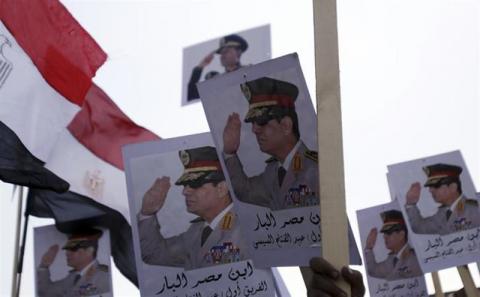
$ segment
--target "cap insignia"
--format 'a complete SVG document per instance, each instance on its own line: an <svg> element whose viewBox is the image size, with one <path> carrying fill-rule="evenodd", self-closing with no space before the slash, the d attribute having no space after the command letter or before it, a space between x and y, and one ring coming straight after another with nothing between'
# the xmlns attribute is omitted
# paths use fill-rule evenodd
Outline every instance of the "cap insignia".
<svg viewBox="0 0 480 297"><path fill-rule="evenodd" d="M190 157L187 151L183 150L181 150L179 156L181 161L184 166L187 166L188 165L190 161Z"/></svg>
<svg viewBox="0 0 480 297"><path fill-rule="evenodd" d="M240 85L241 89L241 90L243 94L247 100L248 101L252 100L251 99L251 91L249 87L246 83L243 83Z"/></svg>

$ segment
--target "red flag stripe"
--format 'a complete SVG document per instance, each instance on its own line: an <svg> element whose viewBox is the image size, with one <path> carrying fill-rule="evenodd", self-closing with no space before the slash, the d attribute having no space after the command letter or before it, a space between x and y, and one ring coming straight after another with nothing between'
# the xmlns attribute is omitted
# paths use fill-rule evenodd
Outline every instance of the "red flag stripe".
<svg viewBox="0 0 480 297"><path fill-rule="evenodd" d="M81 106L85 97L92 83L91 79L95 74L98 68L105 62L107 55L87 32L81 26L58 0L1 0L0 5L0 18L5 25L32 60L49 84L66 98L75 104Z"/></svg>
<svg viewBox="0 0 480 297"><path fill-rule="evenodd" d="M98 157L104 161L122 170L124 169L121 149L123 145L160 139L157 135L142 127L137 125L120 110L104 91L93 83L91 88L87 94L81 111L77 113L72 122L68 125L68 129L73 136L89 150Z"/></svg>

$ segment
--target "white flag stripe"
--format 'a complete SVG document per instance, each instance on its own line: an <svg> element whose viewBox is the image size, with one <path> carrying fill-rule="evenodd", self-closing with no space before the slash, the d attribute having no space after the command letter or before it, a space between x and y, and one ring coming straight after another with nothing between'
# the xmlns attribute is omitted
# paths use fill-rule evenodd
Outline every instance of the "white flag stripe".
<svg viewBox="0 0 480 297"><path fill-rule="evenodd" d="M98 202L118 211L130 222L130 218L128 206L126 185L124 172L99 158L91 152L84 146L65 129L58 138L53 148L51 156L46 161L46 167L70 183L70 191L92 198Z"/></svg>
<svg viewBox="0 0 480 297"><path fill-rule="evenodd" d="M0 58L6 64L5 71L0 73L0 119L16 133L28 149L38 158L45 161L49 155L59 132L64 129L81 108L67 100L50 86L44 79L30 59L3 24L0 21L0 37L4 38L9 45L1 47Z"/></svg>

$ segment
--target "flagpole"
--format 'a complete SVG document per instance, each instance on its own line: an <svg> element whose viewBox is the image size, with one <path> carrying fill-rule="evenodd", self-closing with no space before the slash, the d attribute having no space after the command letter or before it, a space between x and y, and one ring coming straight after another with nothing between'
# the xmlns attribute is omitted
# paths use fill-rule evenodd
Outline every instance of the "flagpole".
<svg viewBox="0 0 480 297"><path fill-rule="evenodd" d="M434 271L436 272L432 272L431 275L435 291L435 297L444 297L444 295L441 284L438 271Z"/></svg>
<svg viewBox="0 0 480 297"><path fill-rule="evenodd" d="M21 222L22 217L23 199L23 187L19 185L19 191L17 209L17 219L16 223L15 242L14 251L13 264L12 283L11 296L16 297L17 295L16 288L17 290L17 276L19 248L19 242Z"/></svg>
<svg viewBox="0 0 480 297"><path fill-rule="evenodd" d="M25 217L23 227L22 242L20 248L20 252L18 260L17 272L18 278L16 288L16 297L18 297L20 292L21 286L22 277L23 269L23 264L24 256L26 241L26 237L28 229L29 216L28 209L28 201L27 204L27 208L25 209L24 216Z"/></svg>

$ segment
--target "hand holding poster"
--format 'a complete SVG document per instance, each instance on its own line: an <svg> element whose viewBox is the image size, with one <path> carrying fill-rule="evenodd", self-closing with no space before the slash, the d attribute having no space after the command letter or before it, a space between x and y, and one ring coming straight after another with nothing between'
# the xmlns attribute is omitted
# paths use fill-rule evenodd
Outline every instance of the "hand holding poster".
<svg viewBox="0 0 480 297"><path fill-rule="evenodd" d="M147 296L207 296L235 294L263 296L274 296L275 291L269 270L256 269L250 258L250 248L246 246L240 232L241 224L226 184L225 178L209 133L191 136L127 146L124 152L137 268L139 274L141 294Z"/></svg>

